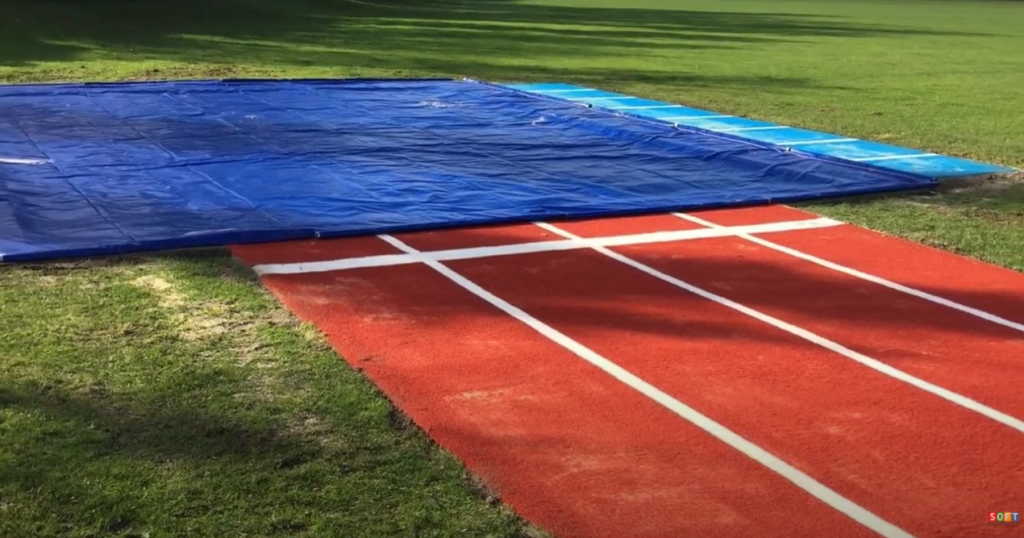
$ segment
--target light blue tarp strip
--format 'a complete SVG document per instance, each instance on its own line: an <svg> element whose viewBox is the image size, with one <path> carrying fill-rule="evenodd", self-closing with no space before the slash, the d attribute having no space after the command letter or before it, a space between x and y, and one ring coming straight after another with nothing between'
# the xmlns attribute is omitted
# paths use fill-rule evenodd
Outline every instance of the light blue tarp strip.
<svg viewBox="0 0 1024 538"><path fill-rule="evenodd" d="M606 91L561 83L541 83L537 84L511 84L505 86L527 93L566 100L596 108L672 123L678 126L705 130L840 160L852 161L886 169L917 174L937 179L973 176L987 174L1011 172L1012 168L943 155L938 155L919 150L845 137L838 135L785 126Z"/></svg>

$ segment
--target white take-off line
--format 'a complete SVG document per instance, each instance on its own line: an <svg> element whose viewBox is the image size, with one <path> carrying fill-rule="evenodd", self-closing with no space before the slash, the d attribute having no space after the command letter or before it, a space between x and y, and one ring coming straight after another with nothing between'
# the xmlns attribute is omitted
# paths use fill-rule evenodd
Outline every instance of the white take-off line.
<svg viewBox="0 0 1024 538"><path fill-rule="evenodd" d="M759 234L814 229L841 225L840 221L824 218L732 227L706 227L695 230L679 230L572 240L541 241L495 246L453 249L419 253L416 257L405 254L392 254L319 261L275 264L259 264L252 267L258 275L311 273L374 267L383 267L418 263L425 257L438 261L460 260L590 248L594 246L621 246L723 237L755 233Z"/></svg>
<svg viewBox="0 0 1024 538"><path fill-rule="evenodd" d="M834 352L888 376L906 383L1021 432L1024 433L1024 421L992 408L960 394L923 380L880 361L855 351L817 334L683 281L603 246L594 246L590 249L679 288L763 322L828 350ZM537 226L568 239L582 240L582 238L548 223L536 222Z"/></svg>
<svg viewBox="0 0 1024 538"><path fill-rule="evenodd" d="M871 282L896 291L935 303L1020 332L1024 332L1024 324L1012 321L988 312L975 308L920 290L913 288L833 262L817 257L795 249L781 245L749 233L740 233L735 236L765 247L859 279ZM672 213L677 217L693 223L711 228L720 228L729 229L733 227L720 225L692 215L681 213Z"/></svg>
<svg viewBox="0 0 1024 538"><path fill-rule="evenodd" d="M389 235L380 235L381 239L436 271L456 284L562 347L711 435L734 449L781 476L814 497L882 536L892 538L912 538L912 535L855 503L801 471L710 418L681 402L610 360L503 299L495 295L437 260Z"/></svg>

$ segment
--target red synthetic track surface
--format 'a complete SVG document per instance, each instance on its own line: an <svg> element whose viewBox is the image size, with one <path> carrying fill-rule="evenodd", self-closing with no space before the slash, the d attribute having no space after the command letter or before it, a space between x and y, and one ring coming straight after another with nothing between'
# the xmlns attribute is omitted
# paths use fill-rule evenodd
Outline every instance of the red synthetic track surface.
<svg viewBox="0 0 1024 538"><path fill-rule="evenodd" d="M790 480L537 331L423 263L309 273L263 275L263 283L297 314L322 329L342 356L365 373L432 438L459 457L522 515L560 538L873 536L876 532ZM914 536L1013 536L1024 528L988 525L991 511L1024 512L1024 431L856 361L820 344L685 289L589 248L445 261L446 267L778 458L867 512ZM614 253L858 353L1019 421L1024 410L1024 275L847 225L761 234L770 246L733 236L614 247ZM555 224L562 230L583 238L815 219L814 215L781 206L697 213L697 223L672 215ZM251 265L321 261L401 253L381 238L235 246L234 254ZM397 239L422 252L564 239L553 231L529 225L398 235ZM785 247L1004 318L1002 324L780 251Z"/></svg>

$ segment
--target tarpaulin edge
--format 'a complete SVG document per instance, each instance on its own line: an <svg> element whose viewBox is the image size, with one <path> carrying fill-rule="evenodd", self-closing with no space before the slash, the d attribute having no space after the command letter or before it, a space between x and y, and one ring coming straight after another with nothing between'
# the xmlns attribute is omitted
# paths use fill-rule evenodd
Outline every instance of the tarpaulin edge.
<svg viewBox="0 0 1024 538"><path fill-rule="evenodd" d="M510 87L497 83L466 78L464 82L480 84L531 97L537 99L545 100L578 106L618 117L625 117L676 130L696 133L713 138L723 139L764 149L793 154L811 160L828 162L835 164L866 171L882 172L896 176L916 181L925 180L933 184L938 185L936 178L926 175L892 169L874 165L869 162L860 162L847 159L803 151L793 148L786 148L777 144L755 140L737 135L709 130L694 126L675 124L671 122L624 111L607 108L596 105L583 104L554 96L544 95Z"/></svg>
<svg viewBox="0 0 1024 538"><path fill-rule="evenodd" d="M228 246L232 244L253 244L315 239L338 239L374 235L393 234L475 227L520 224L549 220L554 221L570 219L612 218L678 212L761 206L781 203L804 202L841 196L846 197L921 190L929 188L928 184L906 184L880 188L869 188L838 191L827 191L811 195L771 197L735 202L651 206L643 209L605 210L574 213L570 215L560 212L548 212L519 217L468 219L461 222L420 224L405 226L378 227L343 230L280 230L233 232L205 234L200 238L193 236L156 241L136 242L110 246L70 249L59 249L11 254L0 253L0 263L11 263L49 261L107 256L120 256L171 251L176 251Z"/></svg>

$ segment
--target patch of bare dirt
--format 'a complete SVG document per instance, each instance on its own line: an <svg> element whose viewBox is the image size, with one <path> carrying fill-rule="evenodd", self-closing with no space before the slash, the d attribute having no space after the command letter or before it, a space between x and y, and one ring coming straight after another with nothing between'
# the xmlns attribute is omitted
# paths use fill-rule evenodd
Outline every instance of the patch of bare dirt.
<svg viewBox="0 0 1024 538"><path fill-rule="evenodd" d="M1016 171L1008 174L999 174L987 175L941 183L938 189L939 192L955 194L967 191L978 191L988 193L996 193L1004 191L1018 184L1024 184L1024 171Z"/></svg>
<svg viewBox="0 0 1024 538"><path fill-rule="evenodd" d="M194 341L215 337L232 331L241 337L247 331L252 330L259 320L233 309L230 305L214 301L192 301L174 284L161 276L152 274L139 277L132 281L134 285L151 291L158 299L160 306L170 311L172 316L179 324L179 334L187 340Z"/></svg>
<svg viewBox="0 0 1024 538"><path fill-rule="evenodd" d="M304 413L294 417L287 423L285 433L304 440L323 448L330 449L337 449L342 447L345 443L343 438L335 433L328 424L324 423L321 419L310 413Z"/></svg>
<svg viewBox="0 0 1024 538"><path fill-rule="evenodd" d="M214 300L197 301L185 294L178 285L162 276L150 273L136 278L131 283L153 293L162 308L166 309L177 323L179 336L190 341L199 341L216 337L230 333L233 340L233 347L239 354L238 361L244 365L250 363L264 355L259 352L268 346L255 333L260 326L272 325L298 329L303 325L290 312L279 306L258 315L243 311L230 304Z"/></svg>

